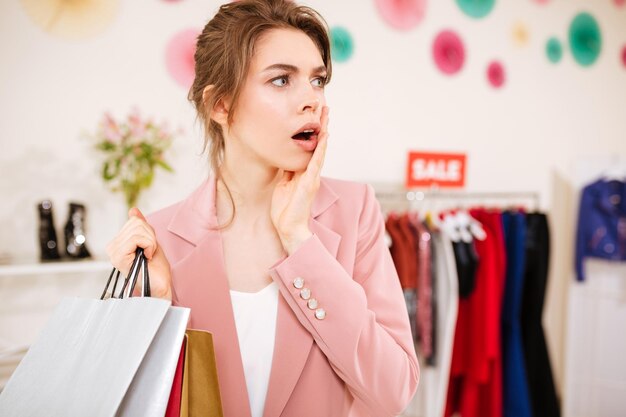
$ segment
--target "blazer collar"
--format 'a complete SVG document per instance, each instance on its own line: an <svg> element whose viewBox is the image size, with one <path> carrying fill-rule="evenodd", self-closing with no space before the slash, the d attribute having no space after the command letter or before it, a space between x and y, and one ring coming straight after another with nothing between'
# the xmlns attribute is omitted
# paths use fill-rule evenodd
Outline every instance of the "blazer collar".
<svg viewBox="0 0 626 417"><path fill-rule="evenodd" d="M183 200L168 226L169 231L176 234L196 246L206 235L212 229L217 228L216 203L216 176L212 172L207 179L197 188L194 190L190 196ZM320 180L320 186L312 204L311 213L311 217L315 219L325 211L338 199L338 195L332 190L323 178Z"/></svg>

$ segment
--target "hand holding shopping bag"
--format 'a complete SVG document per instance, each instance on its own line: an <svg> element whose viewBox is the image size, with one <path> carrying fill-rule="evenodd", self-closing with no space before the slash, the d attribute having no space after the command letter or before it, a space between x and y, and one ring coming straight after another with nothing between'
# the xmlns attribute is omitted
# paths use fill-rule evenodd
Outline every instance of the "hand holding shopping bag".
<svg viewBox="0 0 626 417"><path fill-rule="evenodd" d="M135 207L128 211L128 219L121 229L107 245L106 252L112 264L125 276L129 275L129 268L134 260L136 248L143 248L145 257L148 261L150 269L152 297L172 300L171 287L171 275L169 262L158 242L154 228L149 224L140 210Z"/></svg>
<svg viewBox="0 0 626 417"><path fill-rule="evenodd" d="M119 271L116 277L111 298L103 300L115 270L111 274L101 299L64 298L54 311L52 316L11 377L0 395L0 415L4 417L55 416L164 416L190 311L186 308L172 307L170 301L151 297L147 262L141 249L137 249L135 259L119 293L115 297ZM133 293L140 270L143 269L142 296L123 298Z"/></svg>

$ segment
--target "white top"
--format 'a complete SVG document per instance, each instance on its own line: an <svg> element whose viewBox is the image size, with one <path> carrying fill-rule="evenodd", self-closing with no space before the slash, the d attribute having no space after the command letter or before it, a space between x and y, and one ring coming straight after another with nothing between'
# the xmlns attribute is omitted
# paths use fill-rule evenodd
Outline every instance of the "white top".
<svg viewBox="0 0 626 417"><path fill-rule="evenodd" d="M268 387L275 341L277 311L278 307L278 286L276 282L272 283L256 293L249 293L230 290L233 309L246 383L252 417L262 417Z"/></svg>

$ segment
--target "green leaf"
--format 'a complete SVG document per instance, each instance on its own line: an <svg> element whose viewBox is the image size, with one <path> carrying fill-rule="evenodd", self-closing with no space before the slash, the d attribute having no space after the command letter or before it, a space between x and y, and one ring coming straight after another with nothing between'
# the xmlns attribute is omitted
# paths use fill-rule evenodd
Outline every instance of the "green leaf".
<svg viewBox="0 0 626 417"><path fill-rule="evenodd" d="M96 145L96 148L105 152L110 152L114 150L115 150L116 147L114 143L107 141L103 141L105 142L101 142Z"/></svg>
<svg viewBox="0 0 626 417"><path fill-rule="evenodd" d="M157 160L156 163L162 168L169 172L174 172L173 168L163 160Z"/></svg>
<svg viewBox="0 0 626 417"><path fill-rule="evenodd" d="M114 160L108 160L104 162L102 176L105 181L111 181L119 175L120 169L120 162L119 158Z"/></svg>
<svg viewBox="0 0 626 417"><path fill-rule="evenodd" d="M152 171L151 171L147 173L142 177L142 183L141 181L142 188L148 188L152 183L154 175Z"/></svg>
<svg viewBox="0 0 626 417"><path fill-rule="evenodd" d="M103 167L102 176L105 181L109 181L113 179L114 177L115 176L110 173L110 164L107 160L105 163L104 161Z"/></svg>

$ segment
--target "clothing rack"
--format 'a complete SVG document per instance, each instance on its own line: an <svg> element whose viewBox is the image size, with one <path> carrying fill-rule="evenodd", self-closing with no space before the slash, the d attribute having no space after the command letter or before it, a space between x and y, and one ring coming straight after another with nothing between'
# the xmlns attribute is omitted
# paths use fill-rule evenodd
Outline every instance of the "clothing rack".
<svg viewBox="0 0 626 417"><path fill-rule="evenodd" d="M485 201L496 200L500 201L528 202L532 203L534 209L539 208L540 196L538 192L529 191L513 192L469 192L463 191L417 190L404 189L400 190L391 190L375 189L375 194L381 205L386 205L390 203L408 203L412 206L424 202L442 200L452 201L456 200L460 201L475 200Z"/></svg>

